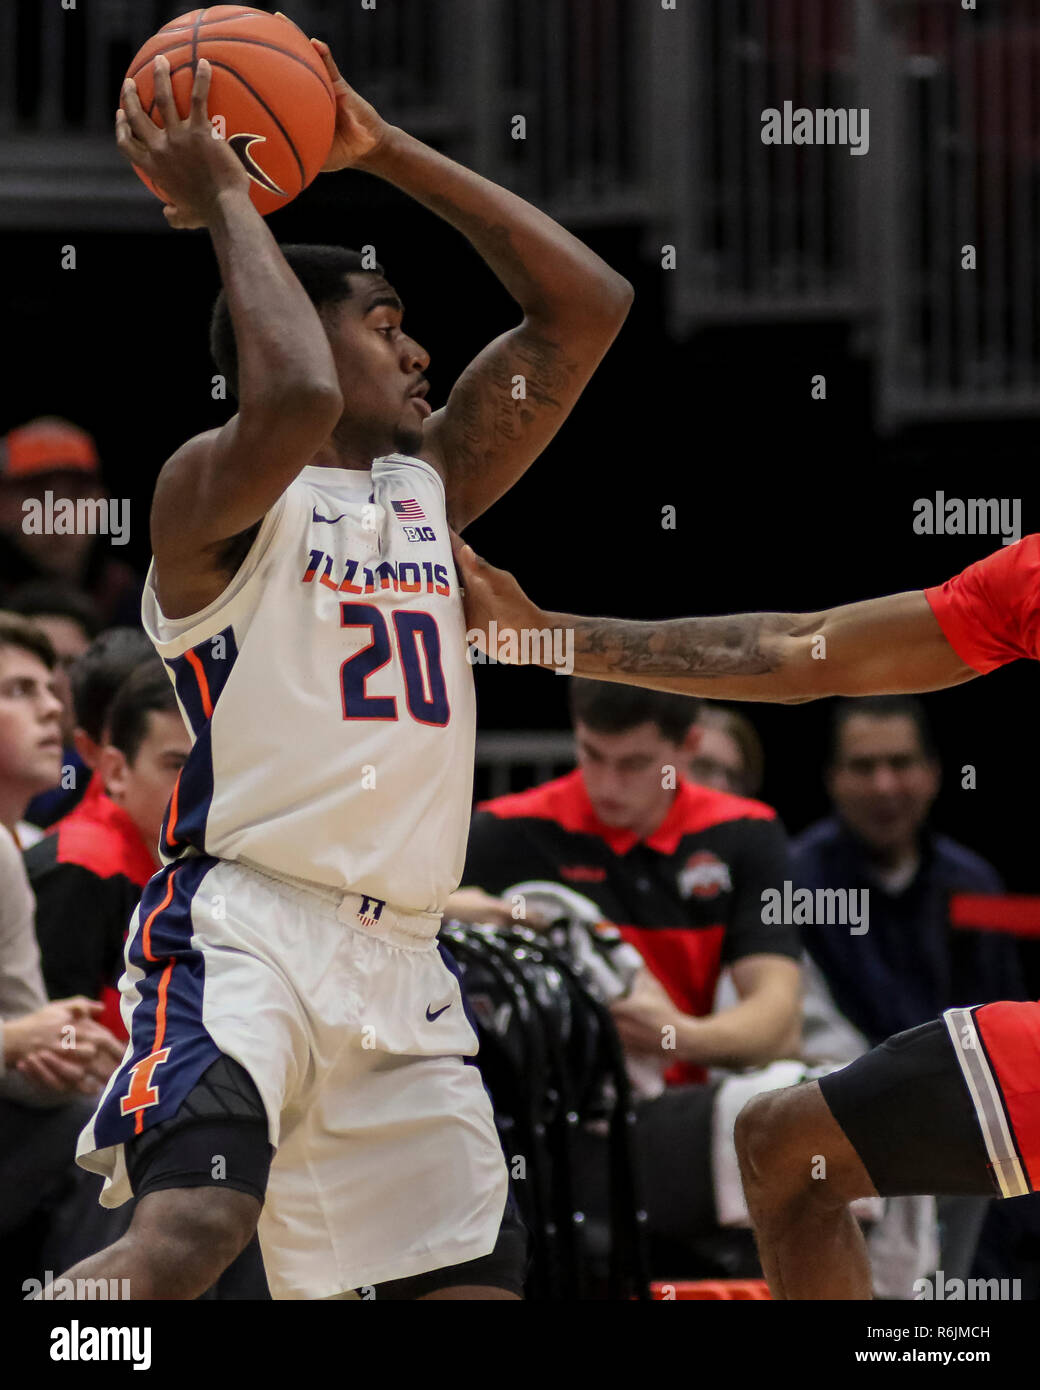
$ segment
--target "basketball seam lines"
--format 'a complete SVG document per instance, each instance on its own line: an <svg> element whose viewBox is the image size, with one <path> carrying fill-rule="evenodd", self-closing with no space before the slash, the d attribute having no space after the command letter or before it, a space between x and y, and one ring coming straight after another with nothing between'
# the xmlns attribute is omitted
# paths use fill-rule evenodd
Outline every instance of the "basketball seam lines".
<svg viewBox="0 0 1040 1390"><path fill-rule="evenodd" d="M263 108L281 133L297 165L300 179L300 193L306 185L306 177L302 162L288 133L276 115L259 94L236 70L221 62L213 62L212 66L222 68L238 80Z"/></svg>
<svg viewBox="0 0 1040 1390"><path fill-rule="evenodd" d="M320 74L301 57L273 43L264 40L221 35L214 38L211 42L222 42L242 44L268 48L297 63L318 80L335 107L337 105L334 93L330 92ZM135 78L137 74L145 69L159 56L164 56L181 47L192 46L192 66L196 61L197 46L194 38L190 39L185 38L176 42L168 48L153 53L138 66L127 73L127 78ZM174 71L181 71L185 64L171 70L171 80ZM150 115L155 103L154 98L146 114ZM246 18L250 16L237 16L231 18ZM221 23L226 22L222 20L212 23Z"/></svg>
<svg viewBox="0 0 1040 1390"><path fill-rule="evenodd" d="M203 18L193 22L193 25L183 25L175 28L170 24L157 31L155 37L165 33L173 33L184 32L196 25L203 28L206 23L218 24L234 22L248 18L259 17L272 17L269 12L249 10L245 12L207 21ZM205 7L206 11L212 7Z"/></svg>
<svg viewBox="0 0 1040 1390"><path fill-rule="evenodd" d="M182 39L176 39L168 47L155 51L136 68L129 71L126 77L132 77L145 68L158 56L168 53L180 47L190 45L192 41L191 35L200 27L205 27L204 23L193 26L182 26L176 29L165 29L158 31L152 38L157 38L165 34L172 36L178 34L184 34L189 36ZM221 24L258 16L262 13L252 11L247 14L233 15L220 20L209 21L214 24Z"/></svg>
<svg viewBox="0 0 1040 1390"><path fill-rule="evenodd" d="M270 49L291 60L296 62L319 81L335 107L336 103L335 95L331 93L319 73L301 57L266 41L252 38L238 38L231 36L220 36L212 42L222 42L264 47ZM145 69L161 53L154 53L136 69L127 74L133 78L136 73ZM190 40L183 40L169 49L160 51L165 55L177 48L186 47ZM188 64L183 64L171 69L171 80L174 71L181 71ZM154 99L148 110L149 116L154 105ZM196 61L193 50L192 65Z"/></svg>

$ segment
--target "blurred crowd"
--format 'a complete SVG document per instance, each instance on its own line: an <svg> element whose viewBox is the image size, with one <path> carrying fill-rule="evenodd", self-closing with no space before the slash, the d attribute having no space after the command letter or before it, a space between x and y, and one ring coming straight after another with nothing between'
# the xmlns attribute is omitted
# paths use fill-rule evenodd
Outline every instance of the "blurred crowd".
<svg viewBox="0 0 1040 1390"><path fill-rule="evenodd" d="M995 867L932 823L942 765L922 703L907 696L834 701L823 779L830 812L789 839L782 811L760 800L767 758L751 719L735 709L621 685L571 680L569 693L576 766L565 776L475 806L463 883L448 904L445 920L496 927L545 926L555 910L592 931L616 927L636 962L609 1007L636 1094L634 1157L644 1201L653 1277L753 1277L758 1271L732 1145L735 1114L755 1093L825 1073L896 1033L933 1018L950 1006L1030 997L1014 936L951 926L950 899L957 893L1001 894L1005 888ZM127 925L144 885L159 866L157 848L164 812L191 745L167 673L139 626L140 577L114 556L105 536L24 529L27 502L105 498L97 452L90 435L65 421L42 418L11 431L0 445L0 1177L0 1281L8 1298L43 1270L58 1272L123 1234L133 1205L106 1211L97 1204L100 1181L75 1166L76 1139L127 1043L117 996ZM860 1203L879 1297L911 1298L914 1281L941 1267L947 1277L1020 1278L1024 1297L1040 1297L1040 1197L1004 1203L973 1198L906 1198ZM591 1125L575 1142L573 1178L590 1224L607 1211L605 1137ZM264 1298L267 1292L255 1242L206 1297ZM856 919L766 909L803 888L820 904L836 889L869 908Z"/></svg>

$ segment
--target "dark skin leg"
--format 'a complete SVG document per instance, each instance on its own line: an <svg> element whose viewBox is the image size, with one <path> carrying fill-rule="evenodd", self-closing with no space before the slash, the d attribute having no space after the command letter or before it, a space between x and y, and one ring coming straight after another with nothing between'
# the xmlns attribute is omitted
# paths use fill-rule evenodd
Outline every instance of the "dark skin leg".
<svg viewBox="0 0 1040 1390"><path fill-rule="evenodd" d="M847 1204L858 1198L878 1195L864 1167L828 1107L816 1082L755 1097L738 1116L735 1138L745 1193L764 1272L775 1300L872 1299L872 1282L864 1237Z"/></svg>
<svg viewBox="0 0 1040 1390"><path fill-rule="evenodd" d="M487 1301L501 1300L522 1301L519 1296L502 1288L491 1286L475 1286L461 1285L437 1290L422 1296L415 1301L450 1300Z"/></svg>
<svg viewBox="0 0 1040 1390"><path fill-rule="evenodd" d="M132 1300L194 1300L211 1287L252 1238L262 1205L249 1194L207 1186L163 1190L145 1195L138 1204L129 1229L120 1240L69 1269L64 1277L71 1279L127 1279Z"/></svg>
<svg viewBox="0 0 1040 1390"><path fill-rule="evenodd" d="M70 1279L129 1279L130 1297L135 1300L193 1300L210 1288L251 1239L261 1210L260 1203L248 1195L229 1189L202 1187L165 1190L147 1195L139 1203L129 1230L119 1241L69 1269L63 1277ZM495 1286L459 1285L434 1291L416 1300L521 1301L516 1294Z"/></svg>

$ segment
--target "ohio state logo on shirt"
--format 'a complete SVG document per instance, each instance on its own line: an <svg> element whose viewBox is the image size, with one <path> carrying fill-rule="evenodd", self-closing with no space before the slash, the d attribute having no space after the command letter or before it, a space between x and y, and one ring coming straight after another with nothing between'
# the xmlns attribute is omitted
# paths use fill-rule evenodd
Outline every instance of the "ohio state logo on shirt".
<svg viewBox="0 0 1040 1390"><path fill-rule="evenodd" d="M693 896L703 899L715 898L723 891L732 891L732 884L728 865L711 851L703 850L692 854L678 875L678 883L681 894L685 897Z"/></svg>

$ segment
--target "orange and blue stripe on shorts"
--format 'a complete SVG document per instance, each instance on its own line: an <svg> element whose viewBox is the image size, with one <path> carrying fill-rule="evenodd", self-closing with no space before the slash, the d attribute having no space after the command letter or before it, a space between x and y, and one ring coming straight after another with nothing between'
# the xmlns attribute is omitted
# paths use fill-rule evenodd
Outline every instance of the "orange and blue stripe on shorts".
<svg viewBox="0 0 1040 1390"><path fill-rule="evenodd" d="M177 697L189 721L193 742L188 758L177 779L162 825L160 845L164 859L174 858L190 845L204 854L206 826L214 789L211 729L213 711L238 655L233 629L229 626L177 657L164 659L173 674Z"/></svg>
<svg viewBox="0 0 1040 1390"><path fill-rule="evenodd" d="M157 872L145 887L141 898L139 926L128 947L128 964L145 973L135 984L140 998L133 1011L130 1032L132 1055L122 1064L110 1092L100 1108L94 1124L95 1143L100 1148L126 1142L150 1126L172 1116L196 1082L221 1052L203 1025L204 957L193 945L192 903L205 876L219 860L207 855L191 854Z"/></svg>

